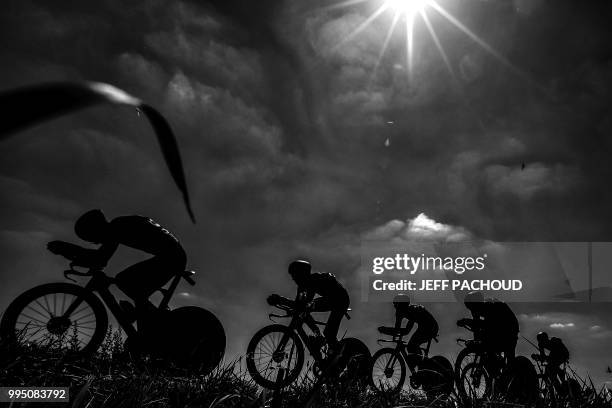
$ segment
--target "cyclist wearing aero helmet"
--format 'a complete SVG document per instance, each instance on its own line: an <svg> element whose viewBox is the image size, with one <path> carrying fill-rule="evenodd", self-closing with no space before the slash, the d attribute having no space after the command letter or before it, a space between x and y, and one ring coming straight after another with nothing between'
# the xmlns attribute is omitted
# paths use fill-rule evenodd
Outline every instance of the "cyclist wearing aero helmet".
<svg viewBox="0 0 612 408"><path fill-rule="evenodd" d="M558 379L559 381L563 381L563 371L561 366L569 361L569 351L560 338L555 337L551 337L545 332L541 332L537 334L539 354L533 354L532 359L547 362L545 374L552 379ZM545 350L549 350L549 354L547 356Z"/></svg>
<svg viewBox="0 0 612 408"><path fill-rule="evenodd" d="M465 305L472 314L473 319L461 319L458 324L468 323L472 325L476 336L480 336L485 346L492 351L497 352L502 352L508 364L515 356L515 350L518 338L519 326L516 316L507 304L497 299L485 299L481 291L475 291L467 294L464 300Z"/></svg>
<svg viewBox="0 0 612 408"><path fill-rule="evenodd" d="M416 323L417 327L406 346L408 357L407 363L412 372L420 361L421 349L421 345L428 343L437 337L439 328L436 320L432 314L422 305L412 304L408 295L400 294L394 298L393 304L395 308L395 332L404 331L407 335ZM401 326L404 319L408 320L404 329Z"/></svg>
<svg viewBox="0 0 612 408"><path fill-rule="evenodd" d="M330 312L324 331L324 335L329 346L334 349L337 344L337 335L341 321L348 309L350 301L348 293L333 274L329 273L312 273L310 262L303 260L297 260L290 263L288 268L288 272L297 285L297 298L299 302L303 302L310 305L311 310L317 312ZM315 294L320 296L314 300Z"/></svg>
<svg viewBox="0 0 612 408"><path fill-rule="evenodd" d="M137 215L121 216L108 221L101 210L95 209L85 213L76 221L74 229L77 236L85 241L101 245L96 249L86 249L60 241L52 241L47 246L51 252L71 258L75 264L86 267L104 267L120 245L136 249L152 255L152 257L129 267L116 275L116 283L121 290L138 304L146 303L150 295L163 286L175 275L184 271L186 263L186 255L177 238L167 230L151 219L147 217Z"/></svg>

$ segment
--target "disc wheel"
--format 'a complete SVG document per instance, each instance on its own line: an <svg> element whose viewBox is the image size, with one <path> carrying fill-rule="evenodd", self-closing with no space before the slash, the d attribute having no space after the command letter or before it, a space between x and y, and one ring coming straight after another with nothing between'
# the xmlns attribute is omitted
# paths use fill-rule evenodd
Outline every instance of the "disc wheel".
<svg viewBox="0 0 612 408"><path fill-rule="evenodd" d="M209 374L221 361L225 352L226 338L223 326L216 316L208 310L193 306L188 306L175 309L168 314L169 322L166 332L169 338L167 345L164 349L166 355L177 367L201 374Z"/></svg>
<svg viewBox="0 0 612 408"><path fill-rule="evenodd" d="M52 283L35 287L18 296L7 308L0 324L0 333L3 339L14 346L22 345L81 354L89 354L96 351L104 339L108 326L108 317L104 306L97 296L80 286L67 283ZM69 316L66 312L73 302L79 303Z"/></svg>
<svg viewBox="0 0 612 408"><path fill-rule="evenodd" d="M304 362L304 347L297 334L286 326L280 325L271 325L263 328L256 333L248 344L246 358L247 368L254 381L261 386L270 389L277 389L282 388L296 380L300 373Z"/></svg>
<svg viewBox="0 0 612 408"><path fill-rule="evenodd" d="M448 397L453 390L454 382L452 365L448 359L442 356L437 355L430 358L425 359L416 374L423 389L427 396L430 400Z"/></svg>
<svg viewBox="0 0 612 408"><path fill-rule="evenodd" d="M389 393L395 393L401 390L405 380L406 374L406 365L400 353L394 349L390 348L384 348L377 351L372 358L371 383L378 391Z"/></svg>
<svg viewBox="0 0 612 408"><path fill-rule="evenodd" d="M340 340L340 348L342 351L342 355L338 363L338 368L340 371L340 379L344 382L360 382L367 383L369 375L371 354L367 345L357 338L348 337Z"/></svg>
<svg viewBox="0 0 612 408"><path fill-rule="evenodd" d="M528 404L532 402L537 398L539 385L537 373L535 368L529 359L523 356L516 356L502 373L498 381L500 390L507 399L509 401L524 404Z"/></svg>

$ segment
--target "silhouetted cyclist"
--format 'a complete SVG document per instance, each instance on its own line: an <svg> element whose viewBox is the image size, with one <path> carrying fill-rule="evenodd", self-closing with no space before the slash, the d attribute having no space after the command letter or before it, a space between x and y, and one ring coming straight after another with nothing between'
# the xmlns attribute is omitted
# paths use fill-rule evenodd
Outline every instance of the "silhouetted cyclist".
<svg viewBox="0 0 612 408"><path fill-rule="evenodd" d="M491 351L503 353L507 364L514 358L516 345L518 340L519 326L518 321L514 313L507 304L496 299L485 299L481 291L475 291L467 294L464 300L464 304L470 311L472 315L473 319L460 319L457 324L467 323L474 329L475 337L483 342L484 347Z"/></svg>
<svg viewBox="0 0 612 408"><path fill-rule="evenodd" d="M398 332L402 331L408 335L416 323L417 329L415 330L406 346L408 357L407 363L411 371L414 372L416 367L421 361L421 346L430 342L437 337L439 328L436 320L432 314L422 305L412 304L408 295L400 294L394 298L393 304L396 310L395 325L395 331ZM402 330L401 326L404 319L407 320L406 326ZM381 327L379 331L385 328Z"/></svg>
<svg viewBox="0 0 612 408"><path fill-rule="evenodd" d="M297 260L290 263L287 271L298 286L296 298L314 312L324 312L329 311L330 313L323 333L330 348L335 351L338 342L337 335L341 321L348 309L350 302L348 293L333 274L329 273L311 273L311 263L303 260ZM315 300L314 295L320 295Z"/></svg>
<svg viewBox="0 0 612 408"><path fill-rule="evenodd" d="M119 245L124 245L147 253L154 256L129 267L116 275L116 283L123 292L135 301L136 305L146 304L151 294L162 287L175 275L184 271L186 263L186 255L177 238L167 230L151 219L146 217L137 215L121 216L108 221L101 210L95 209L85 213L76 221L74 229L77 236L86 241L101 245L96 249L87 249L61 241L52 241L46 246L50 251L70 259L76 264L85 267L104 267L116 251Z"/></svg>
<svg viewBox="0 0 612 408"><path fill-rule="evenodd" d="M562 366L569 361L569 351L562 341L562 340L556 337L549 337L546 332L540 332L537 336L539 354L533 354L532 357L535 360L539 360L547 363L546 366L545 373L550 379L562 382L564 381L564 376ZM549 355L546 354L545 350L549 350Z"/></svg>

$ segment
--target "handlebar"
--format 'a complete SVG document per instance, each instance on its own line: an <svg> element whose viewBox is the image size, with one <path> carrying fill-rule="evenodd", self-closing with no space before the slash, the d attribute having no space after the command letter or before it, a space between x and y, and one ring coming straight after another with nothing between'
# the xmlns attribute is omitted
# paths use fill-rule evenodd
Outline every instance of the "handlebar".
<svg viewBox="0 0 612 408"><path fill-rule="evenodd" d="M82 267L72 262L69 265L70 269L64 271L63 274L65 278L74 282L76 282L76 280L70 277L72 275L85 277L86 276L91 276L95 273L94 272L99 270L101 269L92 268L88 268L87 272L83 272L73 269L76 267Z"/></svg>
<svg viewBox="0 0 612 408"><path fill-rule="evenodd" d="M301 314L310 314L311 311L307 308L302 310L297 309L287 304L280 303L278 304L273 304L272 306L277 308L285 312L284 316L279 314L273 313L269 313L268 318L273 321L274 318L291 318L295 316ZM311 317L311 321L318 325L325 325L327 323L315 320Z"/></svg>

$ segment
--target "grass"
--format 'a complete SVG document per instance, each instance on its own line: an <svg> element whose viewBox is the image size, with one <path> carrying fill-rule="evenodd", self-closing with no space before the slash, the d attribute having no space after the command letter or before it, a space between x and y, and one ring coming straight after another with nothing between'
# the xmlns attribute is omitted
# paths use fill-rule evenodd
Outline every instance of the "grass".
<svg viewBox="0 0 612 408"><path fill-rule="evenodd" d="M64 386L70 388L70 408L218 408L229 407L262 408L303 407L313 393L314 381L311 376L304 375L293 385L284 390L280 396L260 388L250 379L243 360L226 362L207 375L181 372L171 368L161 366L153 361L133 360L123 348L123 339L118 331L110 331L96 355L86 359L73 359L70 355L53 349L22 345L16 350L9 351L0 344L0 385L5 386ZM405 392L395 396L385 396L355 381L343 384L327 384L322 386L312 399L310 406L332 408L349 407L372 408L418 407L514 407L523 405L511 404L501 399L485 402L462 402L454 395L443 401L429 401L421 394ZM564 401L558 401L542 398L530 405L536 407L593 407L612 407L612 398L603 390L597 391L592 383L580 380L583 394ZM14 403L11 407L43 407L42 403Z"/></svg>

